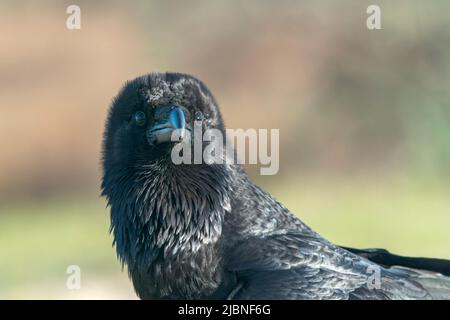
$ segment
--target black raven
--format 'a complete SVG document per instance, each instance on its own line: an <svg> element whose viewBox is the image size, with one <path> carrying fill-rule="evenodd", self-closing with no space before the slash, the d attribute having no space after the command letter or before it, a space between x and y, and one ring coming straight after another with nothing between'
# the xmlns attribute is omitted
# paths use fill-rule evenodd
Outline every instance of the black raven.
<svg viewBox="0 0 450 320"><path fill-rule="evenodd" d="M171 133L181 129L191 130L195 120L201 120L204 128L226 131L216 100L202 82L189 75L173 73L144 75L127 83L112 103L106 123L103 145L103 170L102 193L106 198L111 211L111 229L119 259L126 265L138 296L144 299L450 299L450 279L444 275L450 272L450 261L431 259L403 258L382 250L360 250L340 247L329 242L313 231L268 193L253 184L240 165L228 163L173 164L171 150L178 142L172 142Z"/></svg>

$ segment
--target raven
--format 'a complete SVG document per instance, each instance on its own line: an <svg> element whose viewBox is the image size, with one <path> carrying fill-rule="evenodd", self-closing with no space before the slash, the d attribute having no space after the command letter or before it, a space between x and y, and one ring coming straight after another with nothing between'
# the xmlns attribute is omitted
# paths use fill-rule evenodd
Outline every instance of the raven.
<svg viewBox="0 0 450 320"><path fill-rule="evenodd" d="M340 247L329 242L312 230L269 194L254 184L246 174L241 165L228 163L173 164L170 151L181 141L172 141L171 134L180 129L191 131L195 120L200 120L204 129L215 129L225 132L225 127L217 102L205 85L192 76L178 73L157 73L143 76L126 83L112 103L106 122L102 153L102 194L110 207L111 230L119 260L126 266L138 296L143 299L450 299L450 262L448 260L400 257L378 249L360 250Z"/></svg>

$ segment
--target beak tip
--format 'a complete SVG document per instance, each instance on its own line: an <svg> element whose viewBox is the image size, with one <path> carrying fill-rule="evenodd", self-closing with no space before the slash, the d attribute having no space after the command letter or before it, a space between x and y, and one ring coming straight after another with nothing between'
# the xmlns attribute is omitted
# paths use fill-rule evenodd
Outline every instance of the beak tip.
<svg viewBox="0 0 450 320"><path fill-rule="evenodd" d="M163 122L159 122L150 129L147 134L147 139L150 145L153 145L166 142L180 142L186 139L189 135L189 131L186 127L186 119L185 114L181 107L175 106L170 108L171 109L167 117Z"/></svg>
<svg viewBox="0 0 450 320"><path fill-rule="evenodd" d="M186 126L186 122L185 115L183 111L180 107L174 107L169 116L169 121L173 128L178 129L184 129Z"/></svg>

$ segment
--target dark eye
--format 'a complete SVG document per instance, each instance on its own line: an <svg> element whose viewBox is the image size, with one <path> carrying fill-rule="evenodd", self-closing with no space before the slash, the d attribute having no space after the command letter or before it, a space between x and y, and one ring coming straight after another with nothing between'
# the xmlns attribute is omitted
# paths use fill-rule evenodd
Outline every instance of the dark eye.
<svg viewBox="0 0 450 320"><path fill-rule="evenodd" d="M142 126L146 124L146 115L145 113L141 111L136 111L138 112L135 112L132 118L135 123L139 126Z"/></svg>
<svg viewBox="0 0 450 320"><path fill-rule="evenodd" d="M195 119L196 121L200 121L204 120L204 115L201 111L197 111L195 114Z"/></svg>

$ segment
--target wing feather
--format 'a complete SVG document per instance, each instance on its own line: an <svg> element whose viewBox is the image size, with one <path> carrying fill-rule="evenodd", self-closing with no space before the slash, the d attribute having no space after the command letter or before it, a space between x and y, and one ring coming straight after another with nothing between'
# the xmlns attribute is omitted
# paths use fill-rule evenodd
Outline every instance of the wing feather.
<svg viewBox="0 0 450 320"><path fill-rule="evenodd" d="M237 274L241 286L240 290L232 296L236 299L425 299L430 297L426 290L419 284L411 280L408 272L400 269L390 270L332 244L315 234L290 233L276 234L258 238L251 238L240 243L231 255L229 260L228 269ZM379 272L379 286L373 285L372 281L374 270Z"/></svg>

